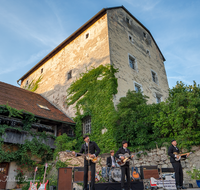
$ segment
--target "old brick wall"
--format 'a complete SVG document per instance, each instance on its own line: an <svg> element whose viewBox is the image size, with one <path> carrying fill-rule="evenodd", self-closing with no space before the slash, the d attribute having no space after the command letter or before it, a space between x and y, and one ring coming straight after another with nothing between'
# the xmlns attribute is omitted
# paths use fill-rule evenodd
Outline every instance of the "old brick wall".
<svg viewBox="0 0 200 190"><path fill-rule="evenodd" d="M113 9L108 11L108 18L109 36L111 63L117 68L119 68L119 72L115 75L118 79L118 93L115 99L115 104L117 104L120 97L124 97L129 89L134 91L134 81L142 85L142 87L144 94L150 97L150 98L148 103L156 103L155 93L156 93L162 96L162 102L168 97L168 87L169 89L166 73L162 56L155 44L149 33L140 25L126 12L122 9ZM137 64L137 70L132 69L129 65L129 55L133 56L136 60ZM152 79L151 70L158 74L157 75L158 80L157 85ZM148 35L144 39L144 31ZM128 24L126 18L130 19ZM129 36L132 36L132 40L129 39ZM149 55L147 52L148 49Z"/></svg>

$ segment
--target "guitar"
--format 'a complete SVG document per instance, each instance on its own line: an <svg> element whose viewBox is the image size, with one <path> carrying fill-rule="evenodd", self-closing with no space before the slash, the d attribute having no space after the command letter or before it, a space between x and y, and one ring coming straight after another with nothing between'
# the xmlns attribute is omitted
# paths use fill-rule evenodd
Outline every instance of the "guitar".
<svg viewBox="0 0 200 190"><path fill-rule="evenodd" d="M140 178L140 176L138 172L138 168L136 168L134 162L134 158L133 160L133 165L131 173L133 180L139 180Z"/></svg>
<svg viewBox="0 0 200 190"><path fill-rule="evenodd" d="M46 190L46 187L48 183L48 179L46 183L43 183L45 182L45 178L46 172L48 166L46 162L45 167L45 169L43 181L42 185L40 182L40 186L38 190Z"/></svg>
<svg viewBox="0 0 200 190"><path fill-rule="evenodd" d="M85 160L90 160L94 163L97 163L99 159L99 158L95 156L94 158L89 157L93 154L88 153L90 154L75 153L77 154L85 157L87 159ZM74 151L66 150L66 152L72 152Z"/></svg>
<svg viewBox="0 0 200 190"><path fill-rule="evenodd" d="M119 158L120 159L115 160L117 161L115 162L121 166L125 165L126 163L126 162L130 161L132 155L134 155L138 154L143 153L143 151L139 151L139 152L129 155L128 153L123 154L119 154L119 156L123 156L125 158L123 160Z"/></svg>
<svg viewBox="0 0 200 190"><path fill-rule="evenodd" d="M176 155L180 157L179 158L175 157L176 162L177 161L181 160L181 157L186 155L189 153L180 154L176 153L178 152L174 152L172 153ZM192 154L192 152L188 152L190 153L188 154Z"/></svg>
<svg viewBox="0 0 200 190"><path fill-rule="evenodd" d="M30 181L30 186L28 190L37 190L37 184L39 183L35 183L35 178L37 170L37 166L35 169L34 175L34 179L32 183L32 181Z"/></svg>

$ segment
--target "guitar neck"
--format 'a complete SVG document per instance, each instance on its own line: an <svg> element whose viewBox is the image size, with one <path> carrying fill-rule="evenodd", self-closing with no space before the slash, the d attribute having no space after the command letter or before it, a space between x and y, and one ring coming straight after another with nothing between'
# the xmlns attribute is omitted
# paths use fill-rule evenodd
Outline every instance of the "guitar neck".
<svg viewBox="0 0 200 190"><path fill-rule="evenodd" d="M47 167L45 165L45 170L44 174L43 183L44 185L45 181L46 171Z"/></svg>

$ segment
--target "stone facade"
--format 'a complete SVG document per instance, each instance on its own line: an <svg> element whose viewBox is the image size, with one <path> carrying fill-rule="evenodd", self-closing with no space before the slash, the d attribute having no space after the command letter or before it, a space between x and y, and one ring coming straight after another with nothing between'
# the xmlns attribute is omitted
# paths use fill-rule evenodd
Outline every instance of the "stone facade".
<svg viewBox="0 0 200 190"><path fill-rule="evenodd" d="M57 47L47 56L29 72L25 76L21 78L21 87L23 87L34 79L36 80L39 76L43 77L36 92L42 95L64 112L70 117L74 117L75 115L74 105L68 107L65 103L67 93L66 91L72 82L79 78L81 73L85 72L93 67L97 67L101 65L111 64L120 70L116 75L118 79L118 92L113 99L115 106L119 101L120 97L125 96L128 90L136 90L136 86L140 87L144 94L150 97L149 103L156 103L156 95L163 101L167 98L168 92L168 84L164 64L164 58L149 31L138 21L123 7L119 7L117 8L105 9L97 14L96 18L92 18L89 23L87 23L74 34L69 37L67 44L61 48ZM129 64L129 59L132 60L135 68L133 70ZM154 82L152 78L152 71L154 75Z"/></svg>
<svg viewBox="0 0 200 190"><path fill-rule="evenodd" d="M168 154L168 149L165 147L160 147L162 148L155 149L148 151L144 151L148 154L144 155L142 153L140 157L135 156L134 158L134 162L135 166L139 168L141 166L158 166L158 168L162 167L163 168L172 168ZM200 168L200 146L196 146L192 148L193 155L192 153L186 160L182 161L181 162L183 168L184 178L184 184L192 183L194 187L197 187L196 182L195 180L191 180L190 176L186 173L186 171L191 170L195 164L196 168ZM80 157L73 157L71 153L67 153L63 152L60 155L59 159L62 161L68 161L69 163L68 167L83 167L83 157L79 156ZM101 171L102 167L106 167L106 161L107 157L111 154L103 154L99 156L100 158L100 165L98 162L96 165L96 172ZM130 162L130 169L133 165L132 161Z"/></svg>

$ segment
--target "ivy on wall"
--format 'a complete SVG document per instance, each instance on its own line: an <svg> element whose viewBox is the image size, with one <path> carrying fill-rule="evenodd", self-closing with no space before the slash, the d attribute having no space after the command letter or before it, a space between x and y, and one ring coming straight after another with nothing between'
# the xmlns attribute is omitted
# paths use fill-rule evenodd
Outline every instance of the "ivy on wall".
<svg viewBox="0 0 200 190"><path fill-rule="evenodd" d="M114 107L113 101L113 97L117 92L118 83L115 74L118 71L112 67L114 66L107 65L107 66L100 65L99 67L95 68L81 75L80 79L77 80L73 83L71 85L67 92L68 96L66 101L68 105L72 105L72 104L76 103L76 116L74 119L76 123L76 127L75 132L77 141L76 148L79 149L82 143L83 129L83 118L87 116L91 116L91 125L92 125L90 137L92 141L96 141L101 150L101 153L106 152L116 147L115 141L113 137L113 133L116 125L116 111ZM102 135L102 129L106 129L108 130Z"/></svg>
<svg viewBox="0 0 200 190"><path fill-rule="evenodd" d="M35 79L34 79L28 84L23 87L23 88L32 92L35 92L39 86L39 83L42 79L42 75L40 75L40 76L35 82Z"/></svg>
<svg viewBox="0 0 200 190"><path fill-rule="evenodd" d="M30 131L31 127L31 126L36 120L35 116L31 113L28 112L24 110L18 110L14 108L10 107L7 103L7 105L1 105L0 108L0 114L5 115L9 116L7 117L12 117L21 119L23 124L23 128L16 127L12 127L8 125L4 124L0 125L0 162L8 162L15 161L18 163L16 164L31 166L35 163L31 158L34 156L41 159L43 163L44 162L53 158L53 153L50 147L50 146L44 144L42 140L47 140L47 137L52 137L56 138L52 135L48 135L44 133L46 132L34 132ZM2 135L4 135L8 129L10 129L21 132L24 131L29 135L33 136L33 138L31 141L27 140L22 144L12 144L10 145L6 144L6 147L3 140Z"/></svg>

